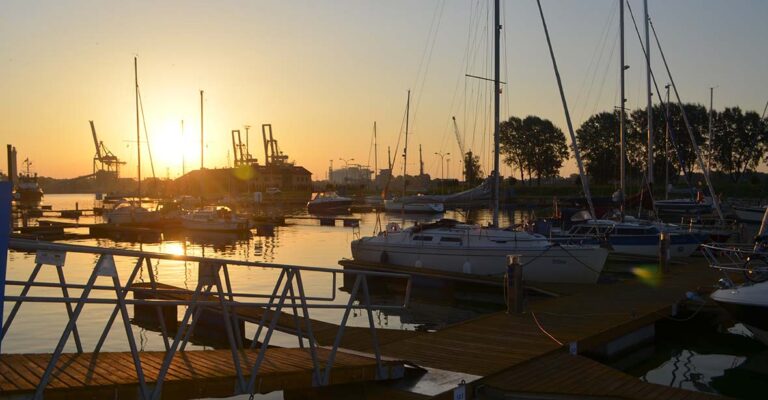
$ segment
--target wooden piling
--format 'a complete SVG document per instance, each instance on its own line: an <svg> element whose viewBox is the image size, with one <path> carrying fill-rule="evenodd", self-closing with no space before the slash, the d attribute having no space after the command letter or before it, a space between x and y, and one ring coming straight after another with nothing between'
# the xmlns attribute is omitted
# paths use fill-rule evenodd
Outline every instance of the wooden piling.
<svg viewBox="0 0 768 400"><path fill-rule="evenodd" d="M524 312L524 293L525 289L524 286L522 266L520 262L521 255L507 255L507 271L505 279L506 283L507 303L507 313L512 314L512 313L519 314Z"/></svg>
<svg viewBox="0 0 768 400"><path fill-rule="evenodd" d="M669 234L664 232L660 232L659 237L659 272L665 274L670 272L669 264L670 258L670 254L669 250L671 238Z"/></svg>

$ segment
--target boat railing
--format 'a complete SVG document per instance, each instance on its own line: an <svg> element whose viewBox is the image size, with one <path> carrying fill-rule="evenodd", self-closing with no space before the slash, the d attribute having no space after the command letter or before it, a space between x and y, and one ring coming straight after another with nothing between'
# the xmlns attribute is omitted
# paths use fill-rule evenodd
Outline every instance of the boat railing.
<svg viewBox="0 0 768 400"><path fill-rule="evenodd" d="M36 390L34 398L41 398L62 357L65 347L73 341L77 353L84 353L86 337L96 337L78 330L78 321L86 304L113 305L111 314L91 351L95 354L100 352L117 319L124 329L138 379L141 399L158 399L174 357L186 348L203 311L218 313L221 318L236 375L238 393L254 393L258 373L275 330L281 327L296 335L298 346L311 353L313 386L328 385L335 358L351 313L358 309L367 315L367 325L377 366L377 379L385 379L387 374L382 362L373 314L374 310L402 310L409 306L411 277L405 274L267 263L45 242L11 238L8 245L12 250L36 254L28 280L6 280L3 285L16 288L0 299L0 305L11 302L12 308L4 322L0 319L0 348L20 310L23 303L63 303L66 309L66 323ZM162 338L165 354L156 380L150 384L145 377L128 310L129 305L134 306L134 320L140 306L148 314L155 312ZM320 359L309 310L339 310L342 316L326 359ZM229 271L236 268L272 269L280 274L264 274L263 293L234 291ZM165 277L179 262L196 264L198 273L195 290L186 290L162 284L159 279L160 271L166 269ZM403 279L405 292L384 304L373 304L369 289L369 278ZM311 275L314 291L318 286L317 274L329 274L330 293L309 295L305 290L304 276ZM336 298L337 277L342 274L354 277L354 284L346 301ZM179 326L166 326L164 314L168 309L174 310L179 306L186 306L181 322L173 320ZM241 368L242 350L258 347L256 362ZM87 268L90 272L74 274L86 282L66 281L64 273L65 264L68 270ZM54 268L59 281L35 281L42 269ZM256 323L256 332L248 345L243 328L245 322ZM31 288L46 288L44 295L29 295ZM76 262L83 257L72 257L78 253L91 256L86 264ZM262 311L247 314L248 308ZM140 284L146 276L150 282Z"/></svg>
<svg viewBox="0 0 768 400"><path fill-rule="evenodd" d="M728 274L735 272L742 273L748 281L756 282L760 282L768 279L768 251L761 247L755 247L754 243L736 243L730 244L714 243L712 244L702 244L700 247L702 252L710 267L719 270L723 272L727 281L731 284L733 283Z"/></svg>

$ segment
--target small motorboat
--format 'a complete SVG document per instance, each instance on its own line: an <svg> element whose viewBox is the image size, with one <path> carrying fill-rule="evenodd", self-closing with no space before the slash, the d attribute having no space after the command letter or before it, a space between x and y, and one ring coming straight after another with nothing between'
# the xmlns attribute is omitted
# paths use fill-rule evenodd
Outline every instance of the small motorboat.
<svg viewBox="0 0 768 400"><path fill-rule="evenodd" d="M315 197L307 204L308 211L311 213L323 213L346 212L352 204L353 200L347 197L340 196L335 192L330 191L324 192L317 193Z"/></svg>
<svg viewBox="0 0 768 400"><path fill-rule="evenodd" d="M230 208L223 206L212 206L190 212L190 213L181 217L181 224L184 229L199 231L224 232L242 232L250 230L250 222L246 219L235 214Z"/></svg>
<svg viewBox="0 0 768 400"><path fill-rule="evenodd" d="M160 222L160 217L159 213L147 209L136 203L126 201L118 204L110 211L106 213L107 224L119 225L140 226L155 225Z"/></svg>
<svg viewBox="0 0 768 400"><path fill-rule="evenodd" d="M741 322L754 334L755 338L768 345L768 281L757 283L750 282L740 285L729 287L724 287L715 291L711 294L711 298L727 311L736 320Z"/></svg>

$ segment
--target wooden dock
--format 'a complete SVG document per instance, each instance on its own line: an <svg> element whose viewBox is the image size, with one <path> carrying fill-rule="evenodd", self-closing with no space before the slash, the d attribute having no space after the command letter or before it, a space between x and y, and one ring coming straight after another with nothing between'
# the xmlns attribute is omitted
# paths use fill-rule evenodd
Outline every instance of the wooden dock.
<svg viewBox="0 0 768 400"><path fill-rule="evenodd" d="M131 356L129 352L105 353L94 355L89 353L77 354L64 354L59 361L52 378L44 393L45 399L100 398L139 398L138 380ZM237 381L231 354L229 350L180 351L174 358L163 386L162 398L193 398L233 396ZM266 351L265 360L257 376L257 393L306 388L312 387L312 361L308 350L299 349L271 348ZM33 394L50 359L51 354L3 354L0 358L0 398L26 398ZM376 380L376 360L370 357L338 351L329 383L336 384ZM147 383L151 385L156 381L165 352L140 352L141 364ZM258 350L240 350L241 369L246 377L258 354ZM403 362L385 360L384 365L390 378L403 377ZM320 348L317 353L322 360L327 358L330 350Z"/></svg>
<svg viewBox="0 0 768 400"><path fill-rule="evenodd" d="M193 292L169 285L157 283L157 292L149 292L151 284L147 282L133 284L135 289L148 289L139 296L146 299L151 298L165 300L189 300ZM369 328L346 326L344 332L343 339L349 349L369 349L372 343ZM339 326L328 322L312 319L311 323L314 337L320 345L326 346L333 345ZM269 322L274 316L274 312L266 310L261 307L233 307L231 312L237 316L239 320L258 324L264 317ZM306 322L301 318L297 318L286 312L282 312L278 317L275 330L292 335L300 334L296 328L297 322L306 327ZM413 336L416 333L412 331L377 329L377 337L381 344ZM203 301L218 302L218 297L214 295L205 295L200 297ZM157 318L154 309L148 313L148 317L152 322ZM212 306L207 309L221 310L216 306ZM301 335L306 338L306 331L302 330Z"/></svg>
<svg viewBox="0 0 768 400"><path fill-rule="evenodd" d="M538 287L561 295L557 297L528 302L525 314L498 312L453 325L434 333L417 333L381 344L382 355L408 360L422 367L471 375L477 378L466 387L468 393L480 387L495 387L501 391L529 396L605 396L617 398L723 398L643 382L581 355L603 354L623 345L631 345L632 336L640 332L652 331L656 321L666 318L673 318L689 291L711 292L720 275L705 266L703 262L692 259L689 265L675 266L670 274L659 275L647 270L638 270L638 278L617 283L596 285L552 284L538 283ZM367 352L366 341L342 341L343 347ZM442 398L451 394L445 391Z"/></svg>
<svg viewBox="0 0 768 400"><path fill-rule="evenodd" d="M466 390L494 396L500 393L528 396L597 397L636 399L661 398L711 399L720 397L647 383L591 359L584 355L605 355L622 347L628 347L653 335L653 325L663 318L672 318L687 300L686 292L708 293L720 275L695 260L691 265L676 266L668 275L658 275L652 270L637 270L638 278L609 284L592 285L537 283L540 292L557 294L550 298L531 300L523 314L493 313L453 325L433 333L378 329L377 334L383 355L395 359L406 360L419 366L456 376L454 385L447 384L444 392L425 395L376 384L367 384L361 393L353 388L300 389L292 393L300 398L307 397L333 398L341 393L352 393L352 397L397 399L424 398L446 398L462 378L468 380ZM342 340L342 348L368 353L372 351L369 329L347 327ZM335 325L313 319L312 324L318 344L332 345L337 329ZM296 320L289 314L281 314L277 326L282 332L293 333ZM263 309L250 308L237 311L239 316L247 320L259 320L264 313ZM637 338L638 332L647 336Z"/></svg>

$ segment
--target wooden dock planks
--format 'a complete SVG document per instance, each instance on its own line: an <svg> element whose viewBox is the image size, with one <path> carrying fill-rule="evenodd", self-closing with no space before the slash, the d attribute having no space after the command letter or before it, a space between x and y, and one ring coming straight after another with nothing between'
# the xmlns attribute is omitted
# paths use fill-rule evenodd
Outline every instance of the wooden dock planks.
<svg viewBox="0 0 768 400"><path fill-rule="evenodd" d="M723 397L664 386L645 382L585 357L571 355L564 352L556 352L549 355L537 358L500 373L482 379L480 391L486 395L500 392L521 397L546 397L575 396L591 398L615 398L636 400L669 399L723 399Z"/></svg>
<svg viewBox="0 0 768 400"><path fill-rule="evenodd" d="M534 386L504 386L499 383L499 390L548 393L570 396L604 396L626 398L712 398L698 393L649 384L581 356L570 356L563 350L575 341L579 352L589 350L664 318L670 317L675 305L685 299L688 291L710 291L719 277L718 273L695 261L688 265L675 266L672 272L662 277L649 274L646 278L599 285L537 284L543 290L563 294L557 297L529 302L526 313L518 314L494 313L450 326L434 333L418 333L382 344L382 354L400 359L406 359L421 366L494 378L503 373L513 374L500 380L521 380ZM557 374L557 379L553 379L546 374L550 370ZM561 345L547 335L545 331L559 341ZM486 385L487 378L477 382ZM593 391L611 388L615 391ZM360 351L371 351L363 346Z"/></svg>
<svg viewBox="0 0 768 400"><path fill-rule="evenodd" d="M119 392L135 394L138 389L138 378L130 353L108 353L63 354L45 391L45 398L89 397ZM227 396L235 394L236 372L229 350L180 351L174 358L164 382L163 396L173 398L184 397ZM312 387L312 377L313 365L309 351L304 349L271 348L267 350L257 378L258 385L257 390L261 393L284 389L299 389ZM29 394L33 392L51 358L51 354L5 354L0 357L0 397ZM376 380L376 363L374 358L338 351L331 376L331 384ZM141 352L140 356L145 377L149 384L156 382L165 352ZM258 354L258 350L240 350L240 364L244 375L248 376ZM388 374L393 377L402 376L403 363L398 361L383 361ZM319 347L318 356L321 361L328 358L330 351Z"/></svg>

